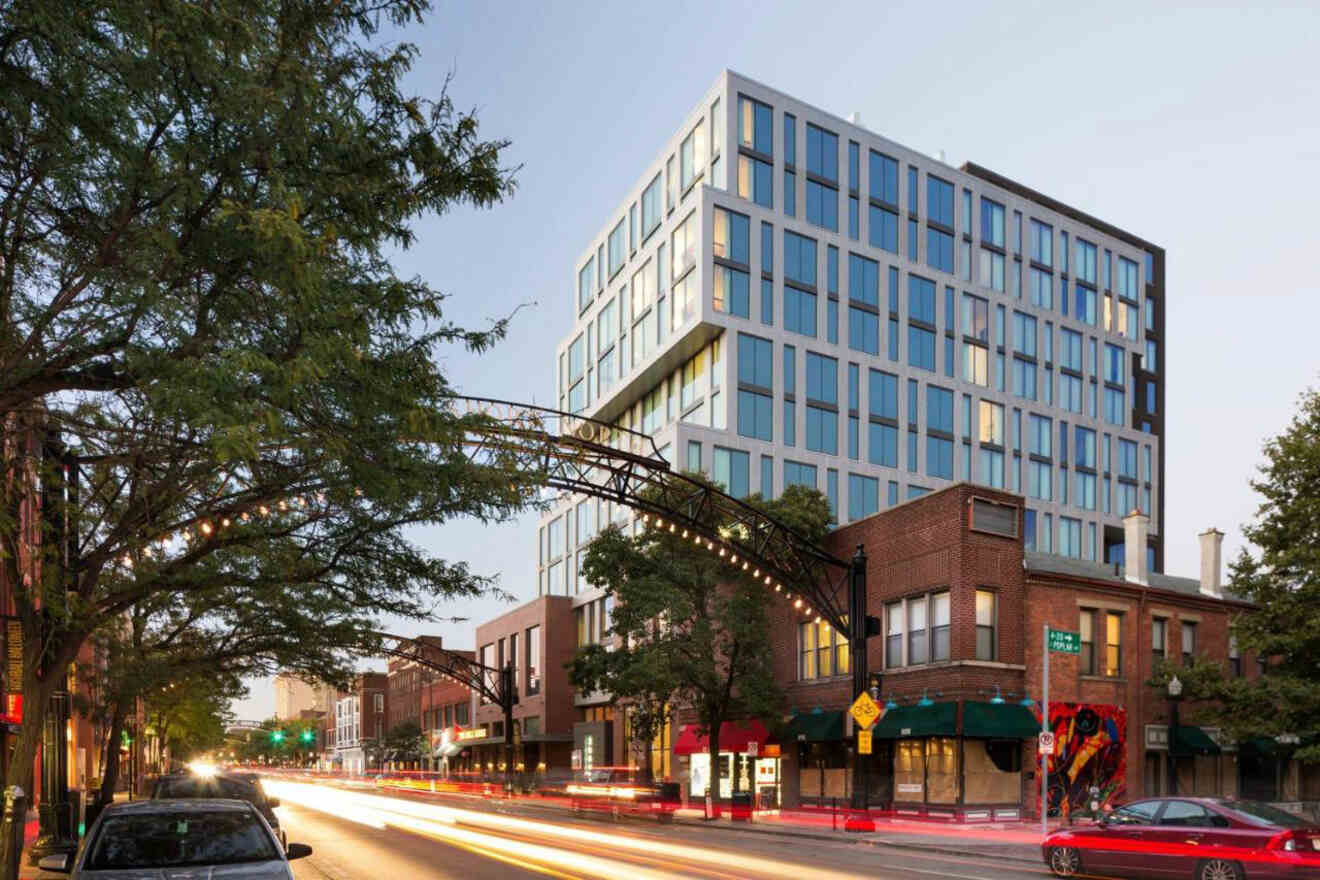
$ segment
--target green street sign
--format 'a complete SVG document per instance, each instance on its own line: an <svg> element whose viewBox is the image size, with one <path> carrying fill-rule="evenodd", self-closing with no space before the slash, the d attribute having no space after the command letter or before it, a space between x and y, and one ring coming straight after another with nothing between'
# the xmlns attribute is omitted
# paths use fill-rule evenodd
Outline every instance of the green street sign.
<svg viewBox="0 0 1320 880"><path fill-rule="evenodd" d="M1057 630L1051 628L1048 632L1048 638L1047 642L1049 651L1075 654L1080 654L1080 634L1076 632Z"/></svg>

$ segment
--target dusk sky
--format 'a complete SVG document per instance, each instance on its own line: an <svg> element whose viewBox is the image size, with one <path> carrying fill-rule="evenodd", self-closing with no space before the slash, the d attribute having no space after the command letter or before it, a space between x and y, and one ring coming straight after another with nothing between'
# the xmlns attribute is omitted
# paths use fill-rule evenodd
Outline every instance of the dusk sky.
<svg viewBox="0 0 1320 880"><path fill-rule="evenodd" d="M1199 573L1198 533L1213 525L1225 532L1225 563L1242 547L1240 525L1253 516L1258 500L1250 488L1264 440L1286 428L1301 391L1318 383L1320 287L1312 273L1320 248L1313 217L1320 194L1320 4L1245 9L1114 3L1097 6L1049 3L595 4L438 2L425 26L387 37L417 43L422 55L408 83L412 91L433 97L452 72L451 95L459 107L477 109L483 137L511 139L504 161L518 169L516 195L491 211L462 210L419 224L417 246L397 257L397 267L451 294L450 317L473 326L518 311L505 344L480 358L455 349L438 353L451 380L465 393L553 405L553 347L569 328L577 258L722 69L727 67L842 117L857 111L864 127L956 166L970 160L1165 247L1167 255L1166 571L1193 577ZM522 601L535 597L535 514L498 527L463 521L415 533L415 541L440 558L464 559ZM389 624L405 634L438 633L451 648L472 648L475 624L512 607L494 600L457 602L442 613L471 618L463 624ZM273 714L273 685L266 679L233 708L242 719Z"/></svg>

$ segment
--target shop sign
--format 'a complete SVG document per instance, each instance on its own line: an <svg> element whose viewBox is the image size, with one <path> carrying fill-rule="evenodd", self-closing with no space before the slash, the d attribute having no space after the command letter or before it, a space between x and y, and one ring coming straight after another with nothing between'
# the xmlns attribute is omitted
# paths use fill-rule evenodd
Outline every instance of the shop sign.
<svg viewBox="0 0 1320 880"><path fill-rule="evenodd" d="M767 743L761 750L761 756L765 758L777 758L781 757L781 746L778 744L773 744Z"/></svg>
<svg viewBox="0 0 1320 880"><path fill-rule="evenodd" d="M872 732L868 730L862 730L858 732L858 754L872 754Z"/></svg>
<svg viewBox="0 0 1320 880"><path fill-rule="evenodd" d="M487 737L486 728L483 724L483 726L466 729L462 729L457 732L457 741L462 742Z"/></svg>
<svg viewBox="0 0 1320 880"><path fill-rule="evenodd" d="M755 757L758 755L759 747L758 741L751 740L747 742L745 754L750 757Z"/></svg>
<svg viewBox="0 0 1320 880"><path fill-rule="evenodd" d="M849 711L859 727L865 730L869 728L881 714L880 708L866 691L863 691L850 707Z"/></svg>
<svg viewBox="0 0 1320 880"><path fill-rule="evenodd" d="M898 794L910 794L921 795L923 792L923 785L920 783L897 783L896 788Z"/></svg>

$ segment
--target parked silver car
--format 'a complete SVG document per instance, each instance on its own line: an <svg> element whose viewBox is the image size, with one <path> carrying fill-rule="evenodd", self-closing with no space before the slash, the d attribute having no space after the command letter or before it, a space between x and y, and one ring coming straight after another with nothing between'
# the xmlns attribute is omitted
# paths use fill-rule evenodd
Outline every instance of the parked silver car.
<svg viewBox="0 0 1320 880"><path fill-rule="evenodd" d="M248 802L230 799L150 800L110 805L97 819L76 855L52 855L39 861L42 870L72 874L73 880L168 880L184 869L189 877L208 878L221 869L228 880L294 880L289 860L311 855L311 847L297 843L289 844L286 852L258 809Z"/></svg>

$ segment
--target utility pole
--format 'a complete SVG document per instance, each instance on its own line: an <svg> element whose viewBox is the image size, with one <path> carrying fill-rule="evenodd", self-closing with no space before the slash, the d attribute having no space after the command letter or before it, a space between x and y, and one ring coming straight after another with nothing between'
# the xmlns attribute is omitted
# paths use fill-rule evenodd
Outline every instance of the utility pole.
<svg viewBox="0 0 1320 880"><path fill-rule="evenodd" d="M501 677L500 694L504 720L505 787L507 795L511 797L513 793L514 753L513 706L516 701L516 684L513 664L511 660L500 672Z"/></svg>

